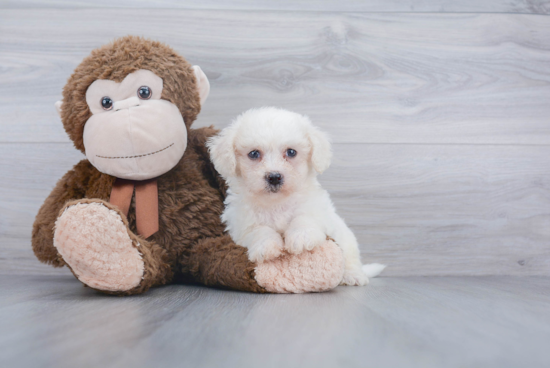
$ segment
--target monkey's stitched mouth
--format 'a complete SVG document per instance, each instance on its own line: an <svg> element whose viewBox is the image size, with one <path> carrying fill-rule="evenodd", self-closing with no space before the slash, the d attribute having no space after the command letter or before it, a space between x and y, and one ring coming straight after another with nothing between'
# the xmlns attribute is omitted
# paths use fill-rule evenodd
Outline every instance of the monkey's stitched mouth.
<svg viewBox="0 0 550 368"><path fill-rule="evenodd" d="M173 143L164 148L153 152L144 154L132 156L125 156L113 157L96 155L96 157L108 159L122 159L135 158L153 155L161 152L173 146L175 144Z"/></svg>

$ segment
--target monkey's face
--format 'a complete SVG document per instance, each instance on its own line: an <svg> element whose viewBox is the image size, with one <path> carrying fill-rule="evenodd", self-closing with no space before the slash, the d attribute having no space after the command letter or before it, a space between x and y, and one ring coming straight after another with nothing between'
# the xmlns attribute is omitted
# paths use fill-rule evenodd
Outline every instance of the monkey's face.
<svg viewBox="0 0 550 368"><path fill-rule="evenodd" d="M109 80L97 80L90 85L86 92L86 101L92 115L85 124L83 138L86 156L93 166L102 172L119 178L135 180L145 180L164 174L175 166L183 155L187 145L187 130L181 114L177 106L166 100L161 99L163 80L151 71L142 69L130 74L120 83Z"/></svg>

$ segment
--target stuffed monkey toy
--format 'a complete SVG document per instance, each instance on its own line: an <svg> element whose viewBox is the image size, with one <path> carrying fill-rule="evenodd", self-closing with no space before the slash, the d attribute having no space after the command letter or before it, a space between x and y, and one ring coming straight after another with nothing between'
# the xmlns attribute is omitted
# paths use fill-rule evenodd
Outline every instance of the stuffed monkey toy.
<svg viewBox="0 0 550 368"><path fill-rule="evenodd" d="M208 79L198 66L192 66L172 49L164 44L128 35L95 50L77 67L64 88L62 101L56 104L64 127L75 147L87 156L62 177L40 209L33 226L32 241L33 250L39 260L55 267L67 266L78 280L89 287L108 294L125 295L143 293L151 287L173 283L196 283L223 288L255 292L308 292L329 290L338 285L343 275L343 258L338 246L328 239L325 245L299 255L285 255L275 260L258 264L249 261L246 249L233 242L220 219L225 195L225 184L212 165L205 142L218 132L212 128L190 129L210 89Z"/></svg>

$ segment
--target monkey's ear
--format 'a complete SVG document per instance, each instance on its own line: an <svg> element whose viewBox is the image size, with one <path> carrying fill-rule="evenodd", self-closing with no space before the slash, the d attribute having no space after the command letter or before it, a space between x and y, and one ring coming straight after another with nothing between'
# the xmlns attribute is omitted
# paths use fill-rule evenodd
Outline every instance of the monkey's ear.
<svg viewBox="0 0 550 368"><path fill-rule="evenodd" d="M199 93L201 106L203 105L207 98L209 94L210 89L210 85L208 80L206 76L202 70L199 65L195 65L191 68L193 68L196 79L198 91Z"/></svg>
<svg viewBox="0 0 550 368"><path fill-rule="evenodd" d="M60 100L56 102L55 105L56 110L60 117L61 117L61 110L63 102Z"/></svg>

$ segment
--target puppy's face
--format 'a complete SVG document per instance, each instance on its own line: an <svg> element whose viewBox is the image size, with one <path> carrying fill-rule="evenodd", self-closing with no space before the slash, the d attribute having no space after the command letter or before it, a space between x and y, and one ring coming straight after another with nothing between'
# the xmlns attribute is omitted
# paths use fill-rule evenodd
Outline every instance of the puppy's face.
<svg viewBox="0 0 550 368"><path fill-rule="evenodd" d="M246 189L248 193L256 195L283 196L295 192L308 183L310 178L323 171L330 165L331 153L330 144L325 134L316 129L311 123L307 117L281 109L271 108L261 108L247 111L236 119L233 124L208 143L215 167L228 182L230 186L236 182Z"/></svg>
<svg viewBox="0 0 550 368"><path fill-rule="evenodd" d="M311 152L311 147L306 135L298 126L285 126L278 128L264 122L256 123L257 130L251 131L238 139L235 147L237 164L236 173L247 189L256 194L288 194L297 190L307 179L309 172L309 160Z"/></svg>

